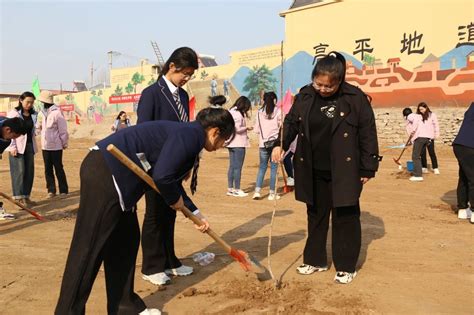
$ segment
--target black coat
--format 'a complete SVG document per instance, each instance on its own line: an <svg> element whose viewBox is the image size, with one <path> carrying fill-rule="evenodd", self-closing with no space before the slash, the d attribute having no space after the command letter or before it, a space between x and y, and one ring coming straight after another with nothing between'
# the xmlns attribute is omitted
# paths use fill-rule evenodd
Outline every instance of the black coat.
<svg viewBox="0 0 474 315"><path fill-rule="evenodd" d="M332 122L331 158L332 196L334 207L350 206L358 204L360 195L362 190L361 177L374 177L379 163L377 134L374 113L366 95L357 87L344 82L341 86L341 95L337 104L335 116ZM298 136L296 151L293 160L295 176L295 199L312 205L315 200L312 173L313 175L313 164L309 122L310 109L315 103L316 90L311 85L303 87L297 96L291 109L284 121L283 150L287 151L291 142Z"/></svg>

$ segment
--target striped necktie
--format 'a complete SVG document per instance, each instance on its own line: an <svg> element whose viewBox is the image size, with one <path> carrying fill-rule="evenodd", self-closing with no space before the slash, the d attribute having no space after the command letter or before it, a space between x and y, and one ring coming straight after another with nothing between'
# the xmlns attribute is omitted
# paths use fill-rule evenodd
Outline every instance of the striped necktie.
<svg viewBox="0 0 474 315"><path fill-rule="evenodd" d="M179 95L179 87L173 94L174 99L177 106L179 117L182 122L188 122L188 116L180 100Z"/></svg>
<svg viewBox="0 0 474 315"><path fill-rule="evenodd" d="M200 158L199 155L198 155L195 160L193 167L191 180L190 187L192 195L195 193L197 185L197 174L199 166L199 162Z"/></svg>

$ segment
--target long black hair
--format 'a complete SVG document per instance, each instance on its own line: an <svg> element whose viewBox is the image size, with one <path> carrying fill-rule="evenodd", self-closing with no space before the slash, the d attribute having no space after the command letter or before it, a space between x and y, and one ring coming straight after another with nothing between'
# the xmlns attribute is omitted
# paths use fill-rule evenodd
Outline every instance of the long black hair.
<svg viewBox="0 0 474 315"><path fill-rule="evenodd" d="M275 108L277 99L277 95L272 91L268 92L265 92L263 96L263 104L262 108L264 109L268 119L271 119L272 116Z"/></svg>
<svg viewBox="0 0 474 315"><path fill-rule="evenodd" d="M346 61L343 55L336 51L332 51L322 58L318 60L316 64L313 69L311 76L312 81L316 76L323 75L328 75L331 79L341 83L345 81L346 65Z"/></svg>
<svg viewBox="0 0 474 315"><path fill-rule="evenodd" d="M194 69L198 69L199 67L198 61L198 57L195 51L188 47L180 47L175 50L168 59L165 63L162 69L158 80L169 71L171 62L173 63L177 69L181 69L185 68L190 67Z"/></svg>
<svg viewBox="0 0 474 315"><path fill-rule="evenodd" d="M27 91L25 92L24 92L20 95L19 100L18 106L14 108L18 111L23 110L24 110L22 105L22 101L26 98L28 97L32 97L34 101L36 98L34 94L31 92ZM34 114L35 112L33 105L28 112L30 113L28 114Z"/></svg>
<svg viewBox="0 0 474 315"><path fill-rule="evenodd" d="M120 120L121 119L121 115L127 112L123 111L120 111L117 117L116 116L116 120ZM128 118L127 119L128 121Z"/></svg>
<svg viewBox="0 0 474 315"><path fill-rule="evenodd" d="M226 140L232 140L235 135L235 127L234 120L231 114L226 109L220 108L207 107L198 112L196 119L201 125L205 129L217 127L219 131L219 137Z"/></svg>
<svg viewBox="0 0 474 315"><path fill-rule="evenodd" d="M248 114L251 107L251 103L249 99L248 98L244 96L240 96L231 108L235 108L236 110L240 112L243 117L249 117L249 114Z"/></svg>
<svg viewBox="0 0 474 315"><path fill-rule="evenodd" d="M422 116L422 120L423 122L427 120L431 114L431 111L427 104L424 102L420 102L417 107L417 111L416 113ZM421 113L420 108L420 107L424 107L426 109L425 113Z"/></svg>

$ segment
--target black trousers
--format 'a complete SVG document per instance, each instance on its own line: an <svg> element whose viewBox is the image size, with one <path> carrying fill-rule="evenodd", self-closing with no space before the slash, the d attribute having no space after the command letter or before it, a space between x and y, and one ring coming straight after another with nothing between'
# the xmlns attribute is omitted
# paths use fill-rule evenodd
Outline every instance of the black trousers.
<svg viewBox="0 0 474 315"><path fill-rule="evenodd" d="M48 193L56 193L56 189L55 182L54 173L55 172L58 180L59 190L60 193L68 193L68 186L65 172L63 167L62 160L63 150L52 151L46 150L42 151L43 156L45 171L45 176ZM55 168L53 173L53 166Z"/></svg>
<svg viewBox="0 0 474 315"><path fill-rule="evenodd" d="M331 176L329 172L322 171L313 171L314 202L312 206L307 203L308 230L308 235L303 256L303 263L314 266L328 266L326 247L330 213L332 212L332 250L333 262L337 271L354 272L359 255L361 246L361 235L360 208L358 204L353 206L341 207L333 207L332 196L332 189Z"/></svg>
<svg viewBox="0 0 474 315"><path fill-rule="evenodd" d="M134 291L134 279L136 258L138 251L140 234L137 216L136 212L125 212L121 209L118 195L115 188L110 171L99 151L92 151L86 157L80 169L81 188L80 203L76 223L63 277L59 299L56 307L55 314L84 314L86 303L92 289L93 284L102 262L104 263L107 297L107 308L108 314L137 314L147 308L142 300Z"/></svg>
<svg viewBox="0 0 474 315"><path fill-rule="evenodd" d="M421 160L422 166L423 168L427 168L427 155L426 151L428 151L431 160L432 168L434 169L438 168L438 164L437 157L435 151L435 144L434 139L427 144L426 149L427 150L422 150L421 155Z"/></svg>
<svg viewBox="0 0 474 315"><path fill-rule="evenodd" d="M468 201L471 208L474 208L474 148L472 148L456 144L453 145L453 150L459 165L459 175L457 189L457 197L458 209L463 209L468 208Z"/></svg>
<svg viewBox="0 0 474 315"><path fill-rule="evenodd" d="M176 256L174 249L174 235L176 216L176 211L170 208L160 194L154 191L148 191L145 193L146 203L146 210L142 227L142 241L141 239L143 260L142 265L142 274L149 275L162 272L166 269L171 268L179 268L182 264Z"/></svg>

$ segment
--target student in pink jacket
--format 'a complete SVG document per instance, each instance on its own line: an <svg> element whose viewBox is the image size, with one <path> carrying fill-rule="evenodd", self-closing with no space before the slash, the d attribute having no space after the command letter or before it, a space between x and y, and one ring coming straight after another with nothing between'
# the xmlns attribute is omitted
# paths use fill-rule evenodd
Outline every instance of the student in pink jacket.
<svg viewBox="0 0 474 315"><path fill-rule="evenodd" d="M428 151L432 163L432 167L434 174L439 175L440 173L439 171L437 157L435 151L435 139L439 137L439 125L436 114L432 112L426 103L420 102L417 108L417 113L421 116L424 130L425 128L429 134L430 141L426 147L421 153L422 173L428 173L427 162L427 156L426 151Z"/></svg>
<svg viewBox="0 0 474 315"><path fill-rule="evenodd" d="M276 192L276 176L278 163L271 161L271 155L273 147L266 148L264 143L273 140L275 142L279 135L279 131L282 121L282 117L280 109L276 107L277 97L274 92L266 92L263 96L263 107L257 112L257 116L255 124L254 131L259 134L259 153L260 163L256 181L256 185L253 199L261 199L261 194L260 193L267 168L270 159L271 170L270 177L270 190L268 200L280 199L280 196Z"/></svg>
<svg viewBox="0 0 474 315"><path fill-rule="evenodd" d="M33 93L29 92L24 92L19 98L19 105L12 110L8 112L7 117L12 118L17 117L23 120L26 130L26 134L12 140L10 146L5 150L10 152L9 158L10 170L12 184L13 198L27 206L34 205L30 198L34 179L34 156L37 151L37 146L35 136L35 126L37 119L37 113L33 108L35 97Z"/></svg>
<svg viewBox="0 0 474 315"><path fill-rule="evenodd" d="M240 189L241 179L241 173L245 157L246 149L249 145L249 142L247 132L253 129L253 127L247 127L247 119L250 115L248 113L251 107L251 102L246 96L240 96L229 110L234 120L236 133L235 136L226 146L229 152L229 158L230 162L228 172L228 186L227 195L229 196L244 197L249 195Z"/></svg>
<svg viewBox="0 0 474 315"><path fill-rule="evenodd" d="M42 150L45 170L45 176L48 193L48 198L52 198L56 196L56 188L54 174L55 171L57 177L60 196L65 197L68 193L68 185L62 162L63 150L68 147L68 140L67 123L60 110L53 102L53 94L49 91L43 90L38 99L43 104L44 108L39 115L36 128L41 135Z"/></svg>

